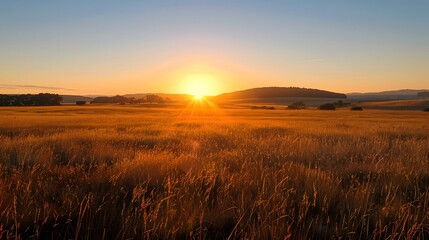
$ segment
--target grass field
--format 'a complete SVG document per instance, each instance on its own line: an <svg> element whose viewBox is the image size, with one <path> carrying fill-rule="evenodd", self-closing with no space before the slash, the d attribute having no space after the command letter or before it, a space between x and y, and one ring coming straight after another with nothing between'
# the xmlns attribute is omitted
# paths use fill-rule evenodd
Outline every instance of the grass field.
<svg viewBox="0 0 429 240"><path fill-rule="evenodd" d="M398 100L384 101L368 102L360 104L361 105L365 108L379 109L390 110L424 110L429 108L429 99L420 99L416 100Z"/></svg>
<svg viewBox="0 0 429 240"><path fill-rule="evenodd" d="M160 239L170 238L229 239L245 238L256 239L321 239L332 238L355 239L429 239L429 114L421 111L393 111L367 110L360 112L345 110L328 111L310 110L266 110L202 108L147 108L128 106L64 106L60 107L0 107L0 238L45 239Z"/></svg>

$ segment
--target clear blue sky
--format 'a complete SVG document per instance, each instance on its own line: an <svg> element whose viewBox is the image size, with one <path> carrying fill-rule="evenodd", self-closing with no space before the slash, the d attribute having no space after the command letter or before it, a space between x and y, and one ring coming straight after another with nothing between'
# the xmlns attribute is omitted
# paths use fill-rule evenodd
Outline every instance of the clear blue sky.
<svg viewBox="0 0 429 240"><path fill-rule="evenodd" d="M397 1L393 0L363 1L297 1L131 1L0 1L0 93L54 91L62 92L119 94L141 92L187 92L181 84L189 76L203 76L201 81L217 81L212 93L262 86L293 86L317 88L341 92L372 91L412 88L429 88L429 1Z"/></svg>

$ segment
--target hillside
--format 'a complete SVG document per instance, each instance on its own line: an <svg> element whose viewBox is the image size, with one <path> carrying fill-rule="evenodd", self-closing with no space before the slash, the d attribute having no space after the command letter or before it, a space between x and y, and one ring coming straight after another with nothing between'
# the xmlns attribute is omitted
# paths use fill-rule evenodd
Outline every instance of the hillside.
<svg viewBox="0 0 429 240"><path fill-rule="evenodd" d="M243 99L266 98L281 98L285 97L314 98L325 98L344 99L348 97L344 94L338 93L321 90L315 89L302 88L292 87L265 87L261 88L257 88L249 89L227 93L224 93L214 97L214 100L226 100Z"/></svg>

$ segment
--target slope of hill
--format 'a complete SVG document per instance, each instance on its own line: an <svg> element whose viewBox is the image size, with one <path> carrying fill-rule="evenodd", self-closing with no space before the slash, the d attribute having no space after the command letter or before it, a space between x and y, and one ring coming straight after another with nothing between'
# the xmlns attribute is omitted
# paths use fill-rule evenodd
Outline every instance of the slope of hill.
<svg viewBox="0 0 429 240"><path fill-rule="evenodd" d="M280 98L284 97L315 98L324 98L345 99L347 96L344 94L315 89L302 88L292 87L265 87L261 88L257 88L249 89L227 93L223 93L213 98L216 100L226 100L243 99L266 98Z"/></svg>

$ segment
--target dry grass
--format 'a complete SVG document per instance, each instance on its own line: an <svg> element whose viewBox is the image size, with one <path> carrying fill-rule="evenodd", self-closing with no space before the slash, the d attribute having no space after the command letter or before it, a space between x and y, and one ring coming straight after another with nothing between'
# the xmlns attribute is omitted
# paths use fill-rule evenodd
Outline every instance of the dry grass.
<svg viewBox="0 0 429 240"><path fill-rule="evenodd" d="M429 100L427 99L419 99L417 100L401 100L381 101L361 103L359 104L366 108L379 109L392 110L423 110L429 107Z"/></svg>
<svg viewBox="0 0 429 240"><path fill-rule="evenodd" d="M164 109L129 107L68 107L0 108L0 238L71 239L163 239L167 238L230 239L242 238L261 239L319 239L334 238L357 239L404 239L429 238L429 116L425 112L387 111L371 111L355 112L344 110L325 112L314 110L289 111L244 110Z"/></svg>

